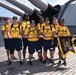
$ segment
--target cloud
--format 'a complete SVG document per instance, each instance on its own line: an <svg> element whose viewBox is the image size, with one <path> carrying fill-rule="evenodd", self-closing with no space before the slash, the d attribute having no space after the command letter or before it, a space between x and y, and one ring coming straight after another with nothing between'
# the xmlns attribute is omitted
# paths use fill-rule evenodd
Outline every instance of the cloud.
<svg viewBox="0 0 76 75"><path fill-rule="evenodd" d="M19 0L27 4L31 5L31 3L27 0Z"/></svg>
<svg viewBox="0 0 76 75"><path fill-rule="evenodd" d="M70 0L57 0L56 4L58 4L62 5L69 1Z"/></svg>
<svg viewBox="0 0 76 75"><path fill-rule="evenodd" d="M0 8L0 12L2 12L2 10Z"/></svg>
<svg viewBox="0 0 76 75"><path fill-rule="evenodd" d="M47 2L50 2L50 4L55 5L59 4L62 5L69 1L70 0L47 0ZM45 0L45 1L46 1L46 0Z"/></svg>

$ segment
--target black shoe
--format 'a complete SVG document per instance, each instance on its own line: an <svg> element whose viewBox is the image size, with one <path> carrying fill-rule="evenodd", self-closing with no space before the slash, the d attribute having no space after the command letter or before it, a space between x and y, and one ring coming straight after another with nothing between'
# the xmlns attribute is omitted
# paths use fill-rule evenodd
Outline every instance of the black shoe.
<svg viewBox="0 0 76 75"><path fill-rule="evenodd" d="M8 66L11 65L13 61L9 61L8 64Z"/></svg>
<svg viewBox="0 0 76 75"><path fill-rule="evenodd" d="M50 61L54 66L54 60L52 59L50 59Z"/></svg>
<svg viewBox="0 0 76 75"><path fill-rule="evenodd" d="M7 63L9 63L10 59L9 60L8 58Z"/></svg>
<svg viewBox="0 0 76 75"><path fill-rule="evenodd" d="M43 60L41 59L38 60L41 62L43 62Z"/></svg>
<svg viewBox="0 0 76 75"><path fill-rule="evenodd" d="M23 65L23 61L21 59L20 64Z"/></svg>
<svg viewBox="0 0 76 75"><path fill-rule="evenodd" d="M45 64L46 63L46 59L42 62Z"/></svg>
<svg viewBox="0 0 76 75"><path fill-rule="evenodd" d="M59 61L58 64L59 67L61 65L61 61Z"/></svg>
<svg viewBox="0 0 76 75"><path fill-rule="evenodd" d="M29 65L33 66L31 65L33 65L32 61L29 61Z"/></svg>
<svg viewBox="0 0 76 75"><path fill-rule="evenodd" d="M63 65L67 66L67 64L65 60L64 59Z"/></svg>

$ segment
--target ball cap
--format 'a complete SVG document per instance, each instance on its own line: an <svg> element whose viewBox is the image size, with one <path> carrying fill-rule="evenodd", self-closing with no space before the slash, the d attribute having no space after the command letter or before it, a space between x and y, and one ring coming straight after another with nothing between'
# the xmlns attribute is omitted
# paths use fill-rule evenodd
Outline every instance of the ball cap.
<svg viewBox="0 0 76 75"><path fill-rule="evenodd" d="M50 20L47 16L45 19L46 20Z"/></svg>
<svg viewBox="0 0 76 75"><path fill-rule="evenodd" d="M65 22L65 20L64 19L60 19L60 22Z"/></svg>
<svg viewBox="0 0 76 75"><path fill-rule="evenodd" d="M57 20L57 18L55 17L53 17L53 21L54 19Z"/></svg>
<svg viewBox="0 0 76 75"><path fill-rule="evenodd" d="M44 21L44 17L40 17L39 19L40 21Z"/></svg>
<svg viewBox="0 0 76 75"><path fill-rule="evenodd" d="M9 18L8 17L4 17L4 20L9 20Z"/></svg>
<svg viewBox="0 0 76 75"><path fill-rule="evenodd" d="M24 15L25 18L25 16L29 16L28 12L27 14L26 12Z"/></svg>
<svg viewBox="0 0 76 75"><path fill-rule="evenodd" d="M17 20L18 19L15 15L12 19L14 20L15 18Z"/></svg>
<svg viewBox="0 0 76 75"><path fill-rule="evenodd" d="M35 21L33 20L32 19L30 23L32 24L35 24Z"/></svg>

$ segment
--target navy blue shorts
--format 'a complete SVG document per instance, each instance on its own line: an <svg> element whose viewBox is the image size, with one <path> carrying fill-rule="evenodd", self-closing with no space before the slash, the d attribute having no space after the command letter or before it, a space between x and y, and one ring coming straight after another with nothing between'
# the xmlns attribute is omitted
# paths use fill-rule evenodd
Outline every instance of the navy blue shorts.
<svg viewBox="0 0 76 75"><path fill-rule="evenodd" d="M25 50L28 45L28 39L26 38L24 39L23 37L22 42L23 40L23 46Z"/></svg>
<svg viewBox="0 0 76 75"><path fill-rule="evenodd" d="M57 38L54 38L54 46L57 47L57 44L58 42Z"/></svg>
<svg viewBox="0 0 76 75"><path fill-rule="evenodd" d="M13 54L15 49L17 51L23 50L22 49L22 43L21 39L9 39L9 44L10 54Z"/></svg>
<svg viewBox="0 0 76 75"><path fill-rule="evenodd" d="M43 52L42 51L42 49L39 43L39 41L36 41L32 42L28 41L28 46L29 54L33 54L35 51L35 50L39 53Z"/></svg>
<svg viewBox="0 0 76 75"><path fill-rule="evenodd" d="M40 45L43 46L43 38L40 38L39 41Z"/></svg>
<svg viewBox="0 0 76 75"><path fill-rule="evenodd" d="M56 46L52 45L52 40L45 40L44 39L43 44L44 51L47 51L49 49L51 51L52 51L56 48L54 47Z"/></svg>
<svg viewBox="0 0 76 75"><path fill-rule="evenodd" d="M9 51L9 39L4 39L4 43L5 49L8 49Z"/></svg>

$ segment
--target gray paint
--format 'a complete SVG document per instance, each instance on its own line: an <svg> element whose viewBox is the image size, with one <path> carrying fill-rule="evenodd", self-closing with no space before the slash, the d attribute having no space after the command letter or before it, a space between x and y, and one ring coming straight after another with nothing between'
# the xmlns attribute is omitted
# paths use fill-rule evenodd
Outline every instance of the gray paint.
<svg viewBox="0 0 76 75"><path fill-rule="evenodd" d="M66 26L69 28L71 35L76 35L76 26Z"/></svg>
<svg viewBox="0 0 76 75"><path fill-rule="evenodd" d="M71 35L76 35L76 1L74 1L70 3L67 7L64 13L63 12L63 16L61 18L65 19L65 24L69 29L71 33ZM59 20L61 13L62 15L62 10L63 10L66 4L65 4L61 6L61 10L59 14L58 18Z"/></svg>
<svg viewBox="0 0 76 75"><path fill-rule="evenodd" d="M68 25L72 26L76 26L76 1L75 1L71 3L70 3L65 12L63 16L61 17L65 19L65 25L68 26Z"/></svg>
<svg viewBox="0 0 76 75"><path fill-rule="evenodd" d="M3 22L2 24L0 20L0 47L3 47L4 46L4 42L3 37L1 33L1 28L3 24Z"/></svg>

